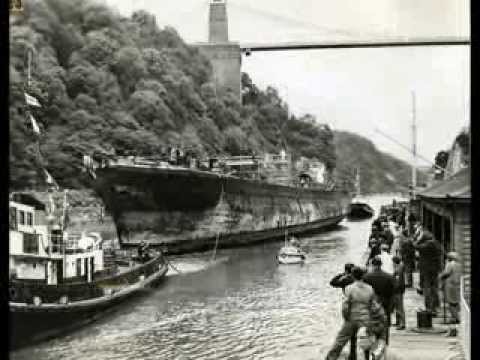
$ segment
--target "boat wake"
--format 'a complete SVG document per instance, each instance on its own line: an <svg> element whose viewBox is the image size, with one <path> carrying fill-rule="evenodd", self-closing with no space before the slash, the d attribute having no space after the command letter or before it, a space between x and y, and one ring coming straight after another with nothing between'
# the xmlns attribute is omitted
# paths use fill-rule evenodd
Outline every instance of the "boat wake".
<svg viewBox="0 0 480 360"><path fill-rule="evenodd" d="M212 267L219 265L228 261L230 257L220 257L214 260L200 259L176 260L172 261L168 261L169 268L166 276L175 276L204 271Z"/></svg>

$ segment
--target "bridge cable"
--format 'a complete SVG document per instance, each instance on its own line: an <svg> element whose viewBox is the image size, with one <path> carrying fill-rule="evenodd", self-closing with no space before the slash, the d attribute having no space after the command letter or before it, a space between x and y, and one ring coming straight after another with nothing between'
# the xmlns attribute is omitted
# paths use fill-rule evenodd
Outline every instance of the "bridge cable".
<svg viewBox="0 0 480 360"><path fill-rule="evenodd" d="M292 25L299 26L306 28L314 28L321 31L332 34L333 33L339 35L347 36L351 38L358 38L358 34L351 31L338 29L333 29L328 27L299 20L289 17L282 15L275 14L268 11L257 9L247 6L243 4L242 5L232 2L230 5L254 14L273 20L278 21ZM381 34L361 31L363 35L364 34L378 38Z"/></svg>

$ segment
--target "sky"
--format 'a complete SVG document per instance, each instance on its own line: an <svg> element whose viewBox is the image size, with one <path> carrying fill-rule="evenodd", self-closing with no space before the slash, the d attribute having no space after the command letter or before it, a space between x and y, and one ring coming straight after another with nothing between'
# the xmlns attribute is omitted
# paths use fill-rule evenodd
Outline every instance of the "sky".
<svg viewBox="0 0 480 360"><path fill-rule="evenodd" d="M242 56L242 71L247 72L259 88L274 86L288 103L291 112L298 116L309 113L315 116L319 122L329 124L332 128L357 133L370 139L379 149L411 163L412 155L388 137L410 148L412 141L413 96L415 100L415 116L417 127L417 150L419 155L432 161L438 151L448 149L461 128L469 124L470 88L470 48L466 46L430 47L304 50L265 52L254 52L249 56ZM229 28L229 39L240 44L356 40L377 40L395 38L469 37L470 29L468 0L258 0L227 0ZM144 9L155 15L159 26L172 25L187 43L206 42L208 37L208 0L103 0L126 16L139 9ZM418 159L417 165L429 165L425 161Z"/></svg>

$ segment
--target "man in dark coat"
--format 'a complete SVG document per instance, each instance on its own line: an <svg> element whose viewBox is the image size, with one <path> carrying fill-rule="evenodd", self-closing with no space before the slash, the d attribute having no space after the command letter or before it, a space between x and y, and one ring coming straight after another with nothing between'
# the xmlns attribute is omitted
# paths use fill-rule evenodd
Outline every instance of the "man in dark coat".
<svg viewBox="0 0 480 360"><path fill-rule="evenodd" d="M415 269L415 249L413 243L411 239L408 235L408 230L404 229L401 234L399 243L400 247L400 256L404 265L406 286L408 288L413 286L413 273Z"/></svg>
<svg viewBox="0 0 480 360"><path fill-rule="evenodd" d="M438 292L438 277L441 270L441 249L440 245L429 231L424 230L422 236L413 244L419 253L419 269L423 277L423 292L425 299L425 308L435 316L436 316L436 309L440 304Z"/></svg>
<svg viewBox="0 0 480 360"><path fill-rule="evenodd" d="M395 278L381 269L382 264L381 259L377 256L372 261L373 271L364 275L363 280L366 283L372 286L376 295L384 310L385 314L386 339L387 345L389 341L389 336L390 318L393 306L393 299L395 287Z"/></svg>
<svg viewBox="0 0 480 360"><path fill-rule="evenodd" d="M404 330L406 321L405 317L404 304L405 282L404 269L404 265L401 261L401 258L397 256L393 256L394 269L395 285L394 298L394 302L393 306L395 311L397 330Z"/></svg>
<svg viewBox="0 0 480 360"><path fill-rule="evenodd" d="M330 281L330 286L338 288L342 288L342 290L345 294L345 287L353 283L354 279L352 275L352 269L354 268L354 264L350 263L346 263L344 268L345 270L344 272L337 275Z"/></svg>

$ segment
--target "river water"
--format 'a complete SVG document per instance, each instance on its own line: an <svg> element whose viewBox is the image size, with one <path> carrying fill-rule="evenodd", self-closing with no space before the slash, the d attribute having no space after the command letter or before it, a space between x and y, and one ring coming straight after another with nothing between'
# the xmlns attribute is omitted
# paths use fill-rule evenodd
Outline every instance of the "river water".
<svg viewBox="0 0 480 360"><path fill-rule="evenodd" d="M180 273L171 271L163 284L151 291L121 305L111 314L107 315L100 320L69 335L11 353L11 358L15 360L38 360L185 359L317 359L325 356L341 324L341 290L329 287L329 280L342 269L346 262L358 263L366 249L371 220L355 221L344 220L339 226L328 232L301 238L302 244L307 246L310 251L307 263L303 265L276 265L275 256L282 243L278 242L235 249L218 250L216 259L229 259L209 266L211 254L192 254L169 258ZM381 204L391 203L392 195L366 199L377 212Z"/></svg>

